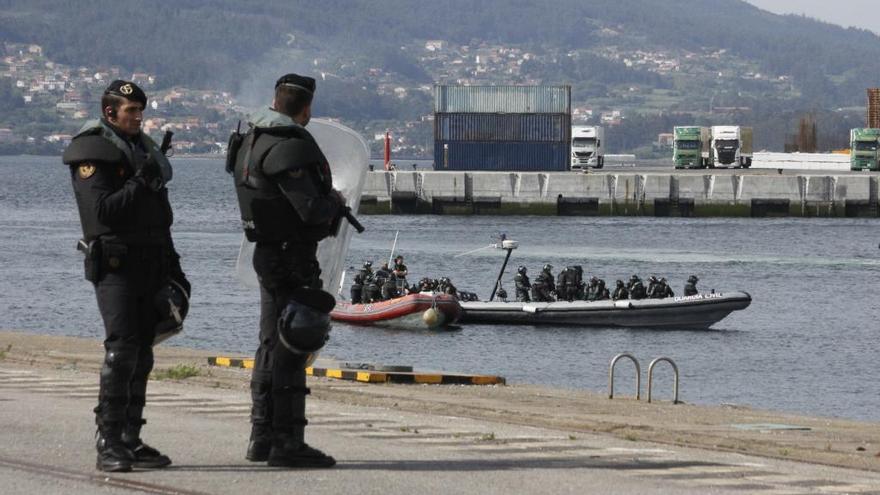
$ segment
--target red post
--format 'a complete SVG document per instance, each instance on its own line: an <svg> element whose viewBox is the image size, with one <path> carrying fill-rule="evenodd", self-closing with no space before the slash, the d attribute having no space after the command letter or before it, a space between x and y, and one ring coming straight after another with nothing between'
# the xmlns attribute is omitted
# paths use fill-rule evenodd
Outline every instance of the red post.
<svg viewBox="0 0 880 495"><path fill-rule="evenodd" d="M391 166L391 161L390 163L391 155L391 143L390 132L386 130L384 145L384 170L390 170Z"/></svg>

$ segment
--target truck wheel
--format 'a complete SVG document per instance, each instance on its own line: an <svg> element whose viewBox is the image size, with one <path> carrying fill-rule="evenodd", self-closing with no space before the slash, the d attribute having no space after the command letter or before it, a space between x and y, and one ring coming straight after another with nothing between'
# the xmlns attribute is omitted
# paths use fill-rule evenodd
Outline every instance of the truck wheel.
<svg viewBox="0 0 880 495"><path fill-rule="evenodd" d="M752 159L750 158L746 158L745 164L744 168L750 168L752 164Z"/></svg>
<svg viewBox="0 0 880 495"><path fill-rule="evenodd" d="M595 168L598 169L602 169L604 166L604 157L599 157L597 160L597 164Z"/></svg>

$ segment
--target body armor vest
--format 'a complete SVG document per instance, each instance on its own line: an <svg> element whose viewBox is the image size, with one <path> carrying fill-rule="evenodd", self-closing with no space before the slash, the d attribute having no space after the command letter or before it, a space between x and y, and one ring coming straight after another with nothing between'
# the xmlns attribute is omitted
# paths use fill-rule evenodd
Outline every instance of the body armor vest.
<svg viewBox="0 0 880 495"><path fill-rule="evenodd" d="M146 161L154 161L158 166L164 181L168 182L172 176L171 165L154 141L142 132L138 138L140 145L134 145L117 135L109 125L102 121L94 120L86 123L64 152L62 161L71 168L84 239L88 241L101 238L132 244L164 244L168 242L173 217L166 187L156 192L144 187L137 194L137 200L128 205L124 212L112 215L113 221L99 218L97 204L100 199L87 183L77 180L76 169L80 163L90 163L99 168L110 183L110 187L115 191L128 187L126 183Z"/></svg>
<svg viewBox="0 0 880 495"><path fill-rule="evenodd" d="M327 162L311 134L303 127L294 123L290 118L276 112L256 116L234 160L233 176L241 214L242 226L248 240L254 242L317 242L329 234L328 226L309 225L302 219L279 187L279 175L286 174L297 176L297 180L311 181L318 193L324 195L332 191L332 179ZM290 140L300 140L299 146L290 147L291 152L283 158L283 164L273 163L271 168L275 174L267 174L264 166L266 158L275 146Z"/></svg>

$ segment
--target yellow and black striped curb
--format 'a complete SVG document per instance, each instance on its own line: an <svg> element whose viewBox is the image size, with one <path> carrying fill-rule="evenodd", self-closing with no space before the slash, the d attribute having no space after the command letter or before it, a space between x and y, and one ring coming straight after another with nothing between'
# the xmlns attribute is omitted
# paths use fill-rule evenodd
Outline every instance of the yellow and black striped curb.
<svg viewBox="0 0 880 495"><path fill-rule="evenodd" d="M506 380L502 377L489 375L476 375L452 373L406 372L380 371L310 367L306 369L307 375L370 383L428 384L490 385L505 384ZM208 357L209 365L250 369L254 367L253 359L221 357Z"/></svg>

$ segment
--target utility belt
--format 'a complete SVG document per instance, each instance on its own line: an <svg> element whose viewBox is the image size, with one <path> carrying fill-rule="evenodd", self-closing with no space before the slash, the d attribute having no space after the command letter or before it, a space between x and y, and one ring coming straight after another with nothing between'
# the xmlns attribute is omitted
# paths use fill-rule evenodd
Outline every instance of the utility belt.
<svg viewBox="0 0 880 495"><path fill-rule="evenodd" d="M160 242L155 238L149 243L129 243L130 238L99 239L87 241L82 239L78 241L77 249L84 254L84 269L85 279L94 283L100 282L107 273L120 271L136 259L165 259L170 258L171 250L169 241L165 239Z"/></svg>

